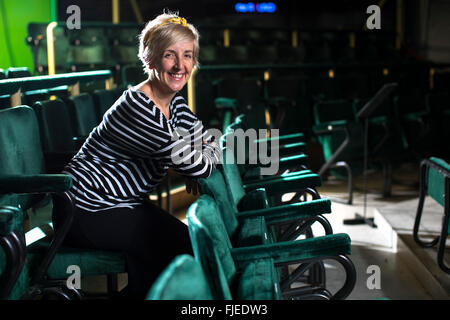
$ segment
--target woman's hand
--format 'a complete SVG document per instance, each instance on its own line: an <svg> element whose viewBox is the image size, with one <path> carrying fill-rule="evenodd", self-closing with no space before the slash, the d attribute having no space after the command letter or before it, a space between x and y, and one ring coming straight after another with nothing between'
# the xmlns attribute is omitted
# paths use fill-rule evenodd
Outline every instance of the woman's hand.
<svg viewBox="0 0 450 320"><path fill-rule="evenodd" d="M196 195L198 191L198 186L197 181L198 180L186 177L185 176L186 191L189 193L193 192L191 193L194 195Z"/></svg>

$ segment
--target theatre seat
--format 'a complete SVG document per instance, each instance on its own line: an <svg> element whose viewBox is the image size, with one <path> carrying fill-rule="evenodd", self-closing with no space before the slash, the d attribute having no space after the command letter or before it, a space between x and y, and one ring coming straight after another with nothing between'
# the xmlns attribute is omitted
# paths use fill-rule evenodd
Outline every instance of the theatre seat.
<svg viewBox="0 0 450 320"><path fill-rule="evenodd" d="M199 262L189 255L181 255L174 258L174 259L159 276L150 289L146 299L149 300L212 300L213 298L211 291L210 286Z"/></svg>
<svg viewBox="0 0 450 320"><path fill-rule="evenodd" d="M420 167L420 192L418 205L414 224L413 235L416 242L421 246L426 248L438 245L437 263L443 271L450 274L450 267L445 263L446 241L450 232L450 164L443 159L431 157L422 161ZM443 214L440 235L429 241L422 240L420 237L421 234L420 229L423 210L426 195L438 203L443 207Z"/></svg>
<svg viewBox="0 0 450 320"><path fill-rule="evenodd" d="M234 248L230 241L213 198L207 195L202 195L188 210L187 216L190 235L195 257L201 264L211 286L215 299L262 300L297 299L344 299L352 291L356 281L354 265L346 255L350 253L350 238L345 234L330 235L316 238L272 244L259 245ZM276 266L297 263L301 264L307 261L314 263L320 262L326 259L334 259L344 266L345 284L335 293L330 293L323 282L311 284L307 282L300 288L290 288L293 278L281 279ZM299 281L298 274L294 278Z"/></svg>
<svg viewBox="0 0 450 320"><path fill-rule="evenodd" d="M68 110L66 105L63 100L59 99L47 100L37 102L32 106L36 113L39 124L40 137L46 165L47 172L52 173L59 173L80 148L86 137L77 137L74 133Z"/></svg>
<svg viewBox="0 0 450 320"><path fill-rule="evenodd" d="M39 225L31 225L28 229L40 228L44 236L39 237L34 243L27 243L26 252L26 264L22 270L29 273L29 279L25 281L19 278L21 288L11 293L10 297L32 299L48 294L55 294L64 299L78 299L82 296L79 291L67 288L66 281L68 276L67 267L71 265L78 265L82 270L81 276L96 275L107 275L112 285L118 273L126 272L124 256L120 253L64 247L62 244L73 219L73 207L70 196L67 192L72 186L72 180L70 176L63 174L46 174L37 119L34 110L26 105L0 110L0 148L9 156L0 158L0 206L12 206L30 214L39 211ZM64 211L65 219L56 233L52 228L52 211L56 207ZM21 235L26 232L23 219L17 218L18 231ZM42 203L43 196L51 194L50 203ZM53 206L56 202L65 200L65 206ZM27 292L23 296L23 285ZM113 291L117 288L109 287Z"/></svg>
<svg viewBox="0 0 450 320"><path fill-rule="evenodd" d="M227 186L221 172L216 169L208 179L198 179L200 192L213 198L217 204L220 213L229 236L234 245L239 246L267 243L296 239L300 234L305 233L310 236L308 227L316 221L323 224L326 233L332 233L332 229L327 220L321 215L326 214L331 212L331 204L329 200L325 199L321 199L313 200L309 202L289 204L277 206L269 206L267 196L264 189L258 189L246 194L242 188L235 193L240 193L241 197L237 199L232 198L237 194L231 194L230 189L236 187L236 185ZM277 235L275 231L275 226L285 225L296 221L296 226L300 225L300 227L286 230L286 233Z"/></svg>
<svg viewBox="0 0 450 320"><path fill-rule="evenodd" d="M94 99L91 94L87 93L81 93L81 94L70 96L66 101L67 108L70 118L73 130L74 136L79 137L87 137L90 133L94 127L95 127L99 124L98 117L98 113L95 107Z"/></svg>

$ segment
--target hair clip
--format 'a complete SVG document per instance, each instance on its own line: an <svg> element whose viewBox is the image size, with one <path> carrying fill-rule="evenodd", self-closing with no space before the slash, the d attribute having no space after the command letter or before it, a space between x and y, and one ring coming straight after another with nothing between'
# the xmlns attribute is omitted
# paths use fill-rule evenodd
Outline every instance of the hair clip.
<svg viewBox="0 0 450 320"><path fill-rule="evenodd" d="M172 18L166 21L168 22L165 23L171 23L180 24L184 26L187 26L187 22L185 18L179 17L175 17L177 18Z"/></svg>

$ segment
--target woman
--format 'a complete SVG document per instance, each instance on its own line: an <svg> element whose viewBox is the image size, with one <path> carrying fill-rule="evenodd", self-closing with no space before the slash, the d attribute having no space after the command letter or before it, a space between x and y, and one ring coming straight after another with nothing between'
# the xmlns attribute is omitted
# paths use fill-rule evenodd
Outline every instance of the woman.
<svg viewBox="0 0 450 320"><path fill-rule="evenodd" d="M148 201L148 195L161 181L167 173L168 168L172 168L183 176L190 178L208 177L215 168L220 156L220 150L178 93L186 84L197 61L199 48L197 29L175 14L161 14L147 24L140 36L139 56L148 75L147 80L127 90L105 114L101 123L93 130L80 150L63 171L72 176L74 184L70 191L76 207L75 219L65 242L73 246L125 252L127 262L128 282L127 291L134 296L144 298L152 283L159 274L176 255L192 252L188 230L185 224ZM56 209L53 216L56 229L61 219Z"/></svg>

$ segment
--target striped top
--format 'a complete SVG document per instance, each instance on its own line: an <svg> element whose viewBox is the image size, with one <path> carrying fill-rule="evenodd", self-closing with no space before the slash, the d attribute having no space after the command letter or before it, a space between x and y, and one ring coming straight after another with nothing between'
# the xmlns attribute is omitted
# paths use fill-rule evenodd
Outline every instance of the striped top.
<svg viewBox="0 0 450 320"><path fill-rule="evenodd" d="M91 212L119 207L133 207L140 204L162 180L170 167L182 175L197 178L206 178L212 173L221 155L220 148L212 146L210 142L212 137L189 108L181 95L175 95L170 104L170 119L166 118L156 105L141 91L131 88L125 92L105 114L102 121L91 133L79 151L65 168L63 172L73 176L73 187L69 190L75 199L77 207Z"/></svg>

